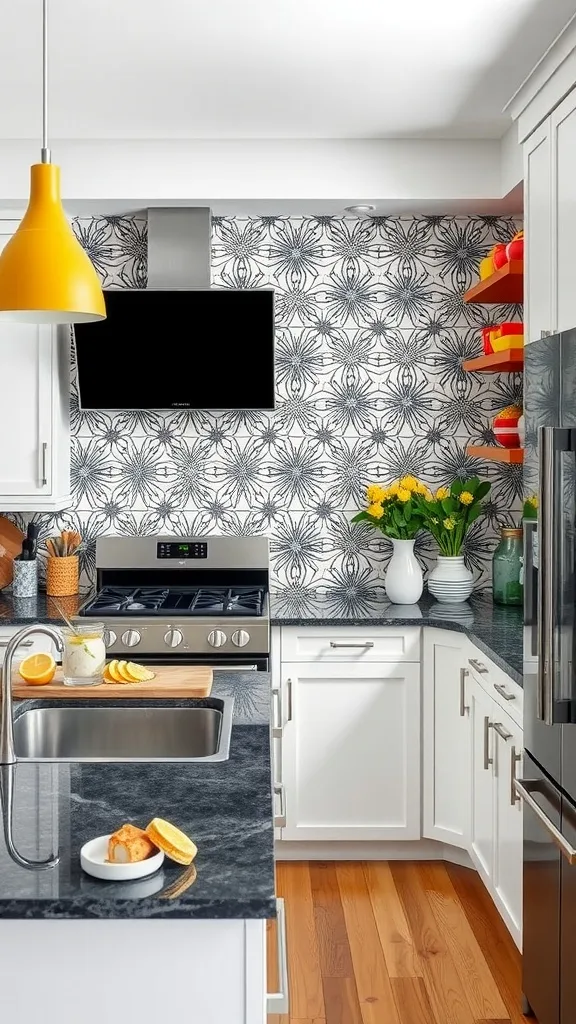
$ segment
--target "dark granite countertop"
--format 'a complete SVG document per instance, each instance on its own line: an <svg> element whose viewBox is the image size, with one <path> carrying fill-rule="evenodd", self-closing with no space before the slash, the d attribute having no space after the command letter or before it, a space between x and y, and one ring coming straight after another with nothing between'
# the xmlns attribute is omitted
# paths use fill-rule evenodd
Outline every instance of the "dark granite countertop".
<svg viewBox="0 0 576 1024"><path fill-rule="evenodd" d="M270 679L266 672L215 672L212 697L235 695L235 707L229 761L209 764L17 764L14 770L14 838L20 854L38 860L50 856L54 842L58 846L61 860L56 868L39 872L22 869L9 857L4 841L0 838L0 918L266 918L275 916L275 894L269 725ZM161 871L149 878L123 883L100 882L82 872L78 852L85 841L112 831L127 821L144 827L153 816L165 817L181 828L197 843L196 878L188 889L170 899L168 889L177 887L188 871L166 858ZM40 704L36 701L24 701L15 711ZM184 701L166 702L184 706Z"/></svg>
<svg viewBox="0 0 576 1024"><path fill-rule="evenodd" d="M523 684L523 610L519 607L505 607L494 604L490 594L477 594L464 604L452 605L438 603L426 591L417 605L403 606L390 604L382 592L374 591L367 600L352 597L346 609L327 594L299 599L288 593L271 593L271 624L279 626L345 626L388 625L392 622L398 625L434 626L463 632L489 657L518 683Z"/></svg>

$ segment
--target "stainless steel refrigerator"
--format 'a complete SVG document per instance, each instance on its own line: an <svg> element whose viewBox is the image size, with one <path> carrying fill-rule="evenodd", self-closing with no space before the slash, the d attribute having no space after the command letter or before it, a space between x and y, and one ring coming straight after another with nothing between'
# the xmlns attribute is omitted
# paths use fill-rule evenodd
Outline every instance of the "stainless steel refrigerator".
<svg viewBox="0 0 576 1024"><path fill-rule="evenodd" d="M526 428L525 495L538 495L538 523L525 524L524 757L522 776L515 785L524 805L523 921L523 986L525 1000L541 1024L574 1024L576 1020L576 734L575 623L576 341L576 329L532 343L525 351L525 414Z"/></svg>

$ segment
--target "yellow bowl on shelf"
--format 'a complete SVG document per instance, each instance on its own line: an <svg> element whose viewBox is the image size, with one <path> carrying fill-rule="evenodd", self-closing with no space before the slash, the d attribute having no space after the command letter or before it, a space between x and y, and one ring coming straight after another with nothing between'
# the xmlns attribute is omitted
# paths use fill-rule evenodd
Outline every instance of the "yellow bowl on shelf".
<svg viewBox="0 0 576 1024"><path fill-rule="evenodd" d="M479 272L480 280L484 280L491 276L494 272L493 256L490 254L481 261L479 265Z"/></svg>
<svg viewBox="0 0 576 1024"><path fill-rule="evenodd" d="M504 351L510 349L519 349L524 347L524 335L518 334L513 334L500 337L491 336L491 343L494 351Z"/></svg>

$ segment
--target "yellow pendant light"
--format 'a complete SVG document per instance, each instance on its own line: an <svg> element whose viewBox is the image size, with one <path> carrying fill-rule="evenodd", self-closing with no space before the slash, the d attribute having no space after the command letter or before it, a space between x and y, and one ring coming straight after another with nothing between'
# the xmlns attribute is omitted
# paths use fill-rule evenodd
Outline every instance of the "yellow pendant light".
<svg viewBox="0 0 576 1024"><path fill-rule="evenodd" d="M103 294L94 266L76 238L65 215L60 198L60 168L50 162L50 151L48 147L48 57L47 0L42 0L43 14L43 127L41 163L32 165L29 205L19 227L0 255L0 321L60 324L103 320L106 314Z"/></svg>

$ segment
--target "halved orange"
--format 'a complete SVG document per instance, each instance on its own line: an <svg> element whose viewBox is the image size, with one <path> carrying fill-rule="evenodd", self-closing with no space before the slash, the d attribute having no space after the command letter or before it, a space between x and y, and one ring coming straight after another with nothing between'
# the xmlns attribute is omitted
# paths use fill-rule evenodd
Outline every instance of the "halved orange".
<svg viewBox="0 0 576 1024"><path fill-rule="evenodd" d="M22 678L28 683L32 685L44 685L50 683L54 677L56 669L56 664L54 658L49 654L42 652L27 656L21 663L19 667L19 672Z"/></svg>
<svg viewBox="0 0 576 1024"><path fill-rule="evenodd" d="M179 829L166 820L159 818L154 818L145 829L150 840L171 859L179 864L188 865L193 861L197 853L197 845Z"/></svg>

